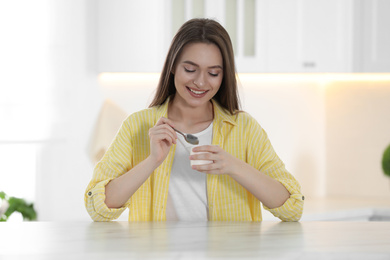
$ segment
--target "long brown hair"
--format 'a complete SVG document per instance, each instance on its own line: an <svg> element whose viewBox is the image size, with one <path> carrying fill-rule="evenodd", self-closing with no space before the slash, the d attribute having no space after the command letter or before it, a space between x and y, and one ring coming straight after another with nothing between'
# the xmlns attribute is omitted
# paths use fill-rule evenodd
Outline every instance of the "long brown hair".
<svg viewBox="0 0 390 260"><path fill-rule="evenodd" d="M186 44L199 42L202 43L211 43L216 45L220 49L223 60L223 79L219 90L213 98L221 104L221 105L233 114L240 109L240 105L237 86L236 73L233 49L231 41L228 33L219 23L214 20L203 18L196 18L188 21L182 25L176 34L173 39L166 58L154 98L149 107L163 104L169 96L176 93L176 89L174 83L174 78L173 71L176 64L176 60L179 56L183 48Z"/></svg>

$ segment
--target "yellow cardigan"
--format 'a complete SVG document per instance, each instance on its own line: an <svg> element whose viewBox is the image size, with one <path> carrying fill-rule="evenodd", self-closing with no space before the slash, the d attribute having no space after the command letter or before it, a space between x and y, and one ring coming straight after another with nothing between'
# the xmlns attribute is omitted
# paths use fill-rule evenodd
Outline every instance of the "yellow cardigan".
<svg viewBox="0 0 390 260"><path fill-rule="evenodd" d="M172 146L166 159L133 195L121 209L109 209L105 204L105 186L110 181L125 173L142 161L147 158L150 152L148 130L155 125L158 119L163 116L167 117L169 98L164 104L137 112L129 116L123 123L117 135L104 156L94 169L93 177L88 186L85 193L85 206L93 221L108 221L118 218L125 209L129 208L129 221L166 221L166 208L170 175L176 146ZM295 179L285 168L284 164L277 156L265 132L253 117L243 111L233 116L212 99L214 109L213 132L212 144L218 145L229 153L251 165L262 172L281 182L290 193L290 198L280 207L272 209L264 207L277 217L284 221L298 221L302 215L304 198L300 192L300 185ZM209 221L262 221L260 201L228 175L217 175L207 174L207 187L209 214Z"/></svg>

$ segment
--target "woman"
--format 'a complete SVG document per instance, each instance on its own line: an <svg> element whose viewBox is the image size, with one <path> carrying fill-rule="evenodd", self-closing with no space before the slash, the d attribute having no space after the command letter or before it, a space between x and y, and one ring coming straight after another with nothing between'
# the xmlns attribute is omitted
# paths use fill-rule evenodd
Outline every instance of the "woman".
<svg viewBox="0 0 390 260"><path fill-rule="evenodd" d="M116 137L105 155L95 168L93 177L86 190L85 199L86 208L94 221L107 221L117 218L125 209L129 207L129 221L185 220L262 221L261 204L274 215L284 221L296 221L300 219L303 207L303 197L300 193L300 186L275 153L265 132L249 114L239 110L239 102L235 74L234 55L229 35L223 27L215 21L207 19L192 19L181 27L174 38L167 56L154 99L149 108L130 115L124 122ZM200 145L194 148L175 132L174 128L197 136L200 140ZM190 161L206 160L210 163L191 166ZM201 152L190 156L189 152L193 148L193 152Z"/></svg>

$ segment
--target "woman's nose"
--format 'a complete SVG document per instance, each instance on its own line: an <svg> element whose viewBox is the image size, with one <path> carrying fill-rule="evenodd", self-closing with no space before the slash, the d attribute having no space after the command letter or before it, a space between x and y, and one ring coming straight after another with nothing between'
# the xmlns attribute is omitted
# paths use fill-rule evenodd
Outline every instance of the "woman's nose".
<svg viewBox="0 0 390 260"><path fill-rule="evenodd" d="M202 73L200 73L195 79L193 82L195 86L196 85L198 87L202 87L206 84L205 83L204 77Z"/></svg>

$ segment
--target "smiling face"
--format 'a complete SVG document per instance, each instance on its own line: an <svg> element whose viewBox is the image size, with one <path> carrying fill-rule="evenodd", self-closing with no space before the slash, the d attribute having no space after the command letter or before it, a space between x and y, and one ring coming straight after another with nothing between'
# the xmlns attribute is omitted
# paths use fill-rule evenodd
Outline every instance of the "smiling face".
<svg viewBox="0 0 390 260"><path fill-rule="evenodd" d="M198 107L207 105L209 101L213 98L220 88L223 77L223 61L221 53L219 49L215 44L201 43L192 43L185 46L184 47L180 56L178 57L174 71L174 81L176 90L175 101L190 107Z"/></svg>

